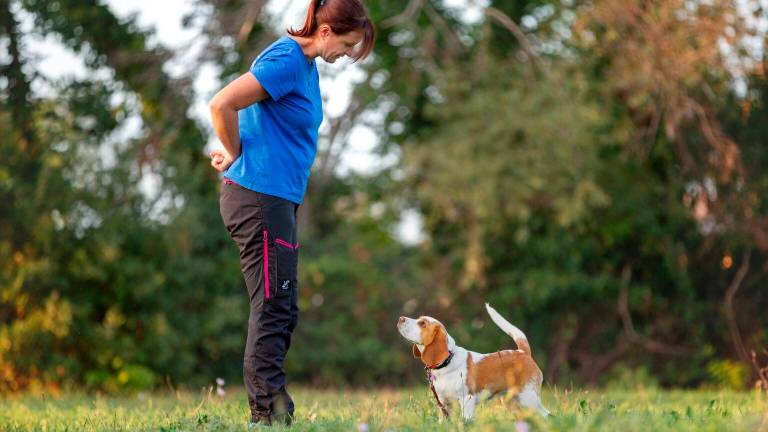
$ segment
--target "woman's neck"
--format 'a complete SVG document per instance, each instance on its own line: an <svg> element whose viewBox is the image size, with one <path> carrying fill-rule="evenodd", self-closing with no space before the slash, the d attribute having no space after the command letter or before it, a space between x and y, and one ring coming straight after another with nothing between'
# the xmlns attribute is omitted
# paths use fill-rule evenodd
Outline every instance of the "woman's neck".
<svg viewBox="0 0 768 432"><path fill-rule="evenodd" d="M292 39L298 43L301 48L304 55L307 59L308 63L310 63L318 56L317 49L314 38L308 38L297 36L288 35L288 37Z"/></svg>

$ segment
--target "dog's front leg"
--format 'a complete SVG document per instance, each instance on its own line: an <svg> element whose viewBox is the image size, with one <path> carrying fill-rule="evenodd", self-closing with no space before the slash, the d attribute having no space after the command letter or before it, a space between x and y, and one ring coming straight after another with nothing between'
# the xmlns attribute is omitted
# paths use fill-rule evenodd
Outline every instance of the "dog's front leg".
<svg viewBox="0 0 768 432"><path fill-rule="evenodd" d="M468 395L463 397L460 401L462 412L463 419L466 421L472 421L474 414L474 412L478 402L478 397L475 395Z"/></svg>

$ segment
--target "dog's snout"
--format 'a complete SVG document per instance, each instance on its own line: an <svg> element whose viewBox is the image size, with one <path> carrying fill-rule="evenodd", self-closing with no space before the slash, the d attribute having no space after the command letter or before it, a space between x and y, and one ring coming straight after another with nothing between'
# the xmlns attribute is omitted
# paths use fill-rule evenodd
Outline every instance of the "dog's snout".
<svg viewBox="0 0 768 432"><path fill-rule="evenodd" d="M400 318L399 316L398 324L401 324L405 322L406 318L402 316Z"/></svg>

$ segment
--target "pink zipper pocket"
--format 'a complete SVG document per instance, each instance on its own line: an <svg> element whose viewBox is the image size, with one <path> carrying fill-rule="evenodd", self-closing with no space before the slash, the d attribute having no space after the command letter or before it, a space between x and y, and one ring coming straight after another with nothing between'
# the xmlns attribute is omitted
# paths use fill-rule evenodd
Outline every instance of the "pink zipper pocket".
<svg viewBox="0 0 768 432"><path fill-rule="evenodd" d="M275 238L275 243L293 250L300 248L298 243L294 246L290 244L290 243L278 238Z"/></svg>
<svg viewBox="0 0 768 432"><path fill-rule="evenodd" d="M268 234L267 230L263 230L263 273L265 288L265 298L268 300L270 297L269 274L269 257L268 238Z"/></svg>

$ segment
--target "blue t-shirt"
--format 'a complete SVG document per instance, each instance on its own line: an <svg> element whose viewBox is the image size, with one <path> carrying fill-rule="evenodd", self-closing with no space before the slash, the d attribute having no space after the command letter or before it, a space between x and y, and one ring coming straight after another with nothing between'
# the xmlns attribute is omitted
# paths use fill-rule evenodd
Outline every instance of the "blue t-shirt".
<svg viewBox="0 0 768 432"><path fill-rule="evenodd" d="M273 43L257 57L251 66L250 71L269 94L268 98L238 111L241 153L223 175L246 188L259 192L280 197L299 204L303 199L312 165L316 154L318 132L323 116L318 74L315 61L308 62L297 42L285 35Z"/></svg>

